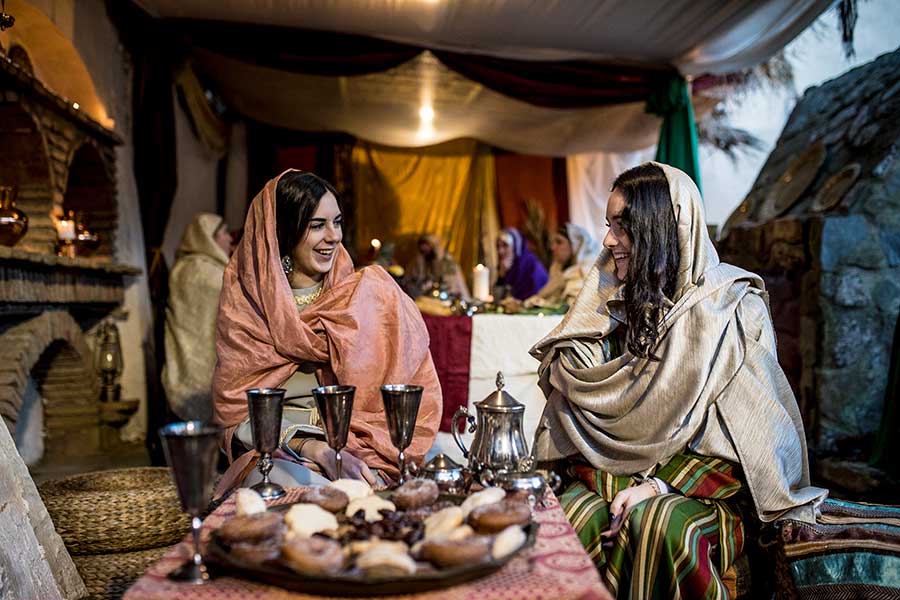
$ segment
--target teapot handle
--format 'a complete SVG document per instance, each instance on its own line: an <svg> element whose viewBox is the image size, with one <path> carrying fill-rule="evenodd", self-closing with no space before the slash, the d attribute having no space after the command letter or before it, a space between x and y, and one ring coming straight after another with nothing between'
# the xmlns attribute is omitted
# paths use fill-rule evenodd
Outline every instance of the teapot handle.
<svg viewBox="0 0 900 600"><path fill-rule="evenodd" d="M466 406L460 406L454 413L451 423L451 429L454 440L463 453L464 458L468 459L469 455L469 451L466 447L462 439L458 424L460 418L464 416L470 424L470 432L474 432L475 428L474 420L468 413ZM465 421L464 423L463 430L465 430Z"/></svg>

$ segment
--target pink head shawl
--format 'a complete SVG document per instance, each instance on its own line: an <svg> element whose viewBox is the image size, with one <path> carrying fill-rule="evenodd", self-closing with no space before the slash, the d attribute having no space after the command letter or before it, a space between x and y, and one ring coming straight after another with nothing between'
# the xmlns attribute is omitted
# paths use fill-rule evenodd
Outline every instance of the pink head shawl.
<svg viewBox="0 0 900 600"><path fill-rule="evenodd" d="M357 386L347 447L356 456L394 480L398 477L397 452L390 440L380 393L381 384L418 384L425 388L412 443L406 455L419 462L435 440L442 413L441 389L430 354L428 333L418 309L381 267L369 267L355 273L348 252L339 244L331 271L326 275L321 296L302 312L297 310L289 284L281 266L275 225L276 219L275 196L278 178L270 180L251 204L242 238L226 270L220 299L216 345L218 359L213 380L214 420L227 428L227 442L237 425L248 417L245 389L283 385L302 362L326 364L338 384Z"/></svg>

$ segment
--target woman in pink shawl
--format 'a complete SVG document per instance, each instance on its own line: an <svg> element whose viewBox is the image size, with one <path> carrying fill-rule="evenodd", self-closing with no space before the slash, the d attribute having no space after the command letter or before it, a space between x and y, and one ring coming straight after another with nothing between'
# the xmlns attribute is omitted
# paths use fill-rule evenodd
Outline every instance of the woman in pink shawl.
<svg viewBox="0 0 900 600"><path fill-rule="evenodd" d="M213 381L214 419L226 428L225 449L233 463L219 489L226 489L245 478L254 464L245 391L252 388L286 387L289 395L307 395L315 383L357 386L342 475L375 483L379 475L384 482L398 479L397 451L391 444L380 394L380 385L395 383L422 385L425 389L411 446L406 455L418 462L435 440L442 412L441 391L429 350L429 336L418 310L382 267L369 267L356 272L342 244L342 216L335 189L314 174L290 170L268 183L250 206L243 237L226 269L217 322L217 363ZM336 478L334 452L325 443L312 402L287 407L281 445L294 457L279 453L270 477L285 486L323 482ZM247 450L235 461L232 449Z"/></svg>

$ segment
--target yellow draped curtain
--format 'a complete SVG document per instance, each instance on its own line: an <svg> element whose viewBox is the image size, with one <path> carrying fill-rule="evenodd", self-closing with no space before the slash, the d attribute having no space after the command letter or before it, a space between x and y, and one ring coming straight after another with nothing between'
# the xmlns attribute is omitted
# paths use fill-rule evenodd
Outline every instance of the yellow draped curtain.
<svg viewBox="0 0 900 600"><path fill-rule="evenodd" d="M407 267L412 264L417 252L416 242L421 234L431 233L440 236L448 250L460 264L470 285L472 268L480 262L494 270L496 255L494 244L499 227L496 203L496 181L494 159L490 149L474 140L457 140L427 148L404 149L381 146L366 142L358 142L352 153L353 184L356 201L356 226L360 255L364 254L372 238L395 243L395 260Z"/></svg>

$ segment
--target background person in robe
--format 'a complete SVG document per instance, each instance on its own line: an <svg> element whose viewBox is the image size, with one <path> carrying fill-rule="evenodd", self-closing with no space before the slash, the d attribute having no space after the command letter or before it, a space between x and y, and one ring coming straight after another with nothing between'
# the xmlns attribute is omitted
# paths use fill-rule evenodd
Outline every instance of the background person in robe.
<svg viewBox="0 0 900 600"><path fill-rule="evenodd" d="M216 361L215 342L215 327L223 276L232 248L231 237L221 216L208 213L198 213L186 229L176 253L176 261L169 277L169 295L167 303L164 335L166 359L162 372L162 381L170 408L179 419L208 421L212 415L211 384Z"/></svg>
<svg viewBox="0 0 900 600"><path fill-rule="evenodd" d="M249 210L243 237L225 274L217 330L218 361L213 382L215 420L227 428L225 446L231 460L231 439L236 436L247 453L233 462L219 490L243 480L254 465L245 391L252 388L286 387L289 395L308 393L317 383L357 386L342 476L374 482L398 480L397 451L390 442L379 386L389 383L415 384L425 387L411 447L406 451L411 460L420 461L435 439L442 411L441 391L429 350L429 336L418 310L382 267L372 266L356 271L341 242L343 219L336 192L330 184L310 173L290 170L270 181L254 200ZM281 439L295 457L276 458L271 477L284 486L322 482L336 478L334 451L326 445L314 411L300 406L287 418Z"/></svg>
<svg viewBox="0 0 900 600"><path fill-rule="evenodd" d="M548 275L545 267L527 246L525 239L517 229L509 227L502 230L497 240L496 244L498 255L498 278L494 286L509 286L512 297L519 300L524 300L534 295L547 283ZM498 302L503 299L497 298Z"/></svg>
<svg viewBox="0 0 900 600"><path fill-rule="evenodd" d="M427 234L420 237L418 241L418 248L419 252L410 271L410 284L418 294L428 294L434 284L438 284L452 296L457 296L467 301L471 299L466 281L458 264L445 248L440 238L436 235Z"/></svg>
<svg viewBox="0 0 900 600"><path fill-rule="evenodd" d="M666 165L650 162L622 173L615 181L606 212L610 228L603 250L580 295L560 325L531 351L540 361L540 383L548 401L536 441L538 456L565 469L570 483L559 500L616 598L728 597L721 578L744 548L747 521L768 521L788 517L814 523L815 509L828 492L811 486L803 427L796 401L776 358L774 333L763 283L757 275L720 262L707 233L699 191L687 174Z"/></svg>
<svg viewBox="0 0 900 600"><path fill-rule="evenodd" d="M593 266L600 251L600 246L586 229L572 223L567 223L554 234L550 242L553 261L550 268L548 281L536 294L528 298L523 302L511 298L503 302L504 308L510 312L515 312L521 308L537 308L562 309L572 304L583 286L585 278Z"/></svg>

